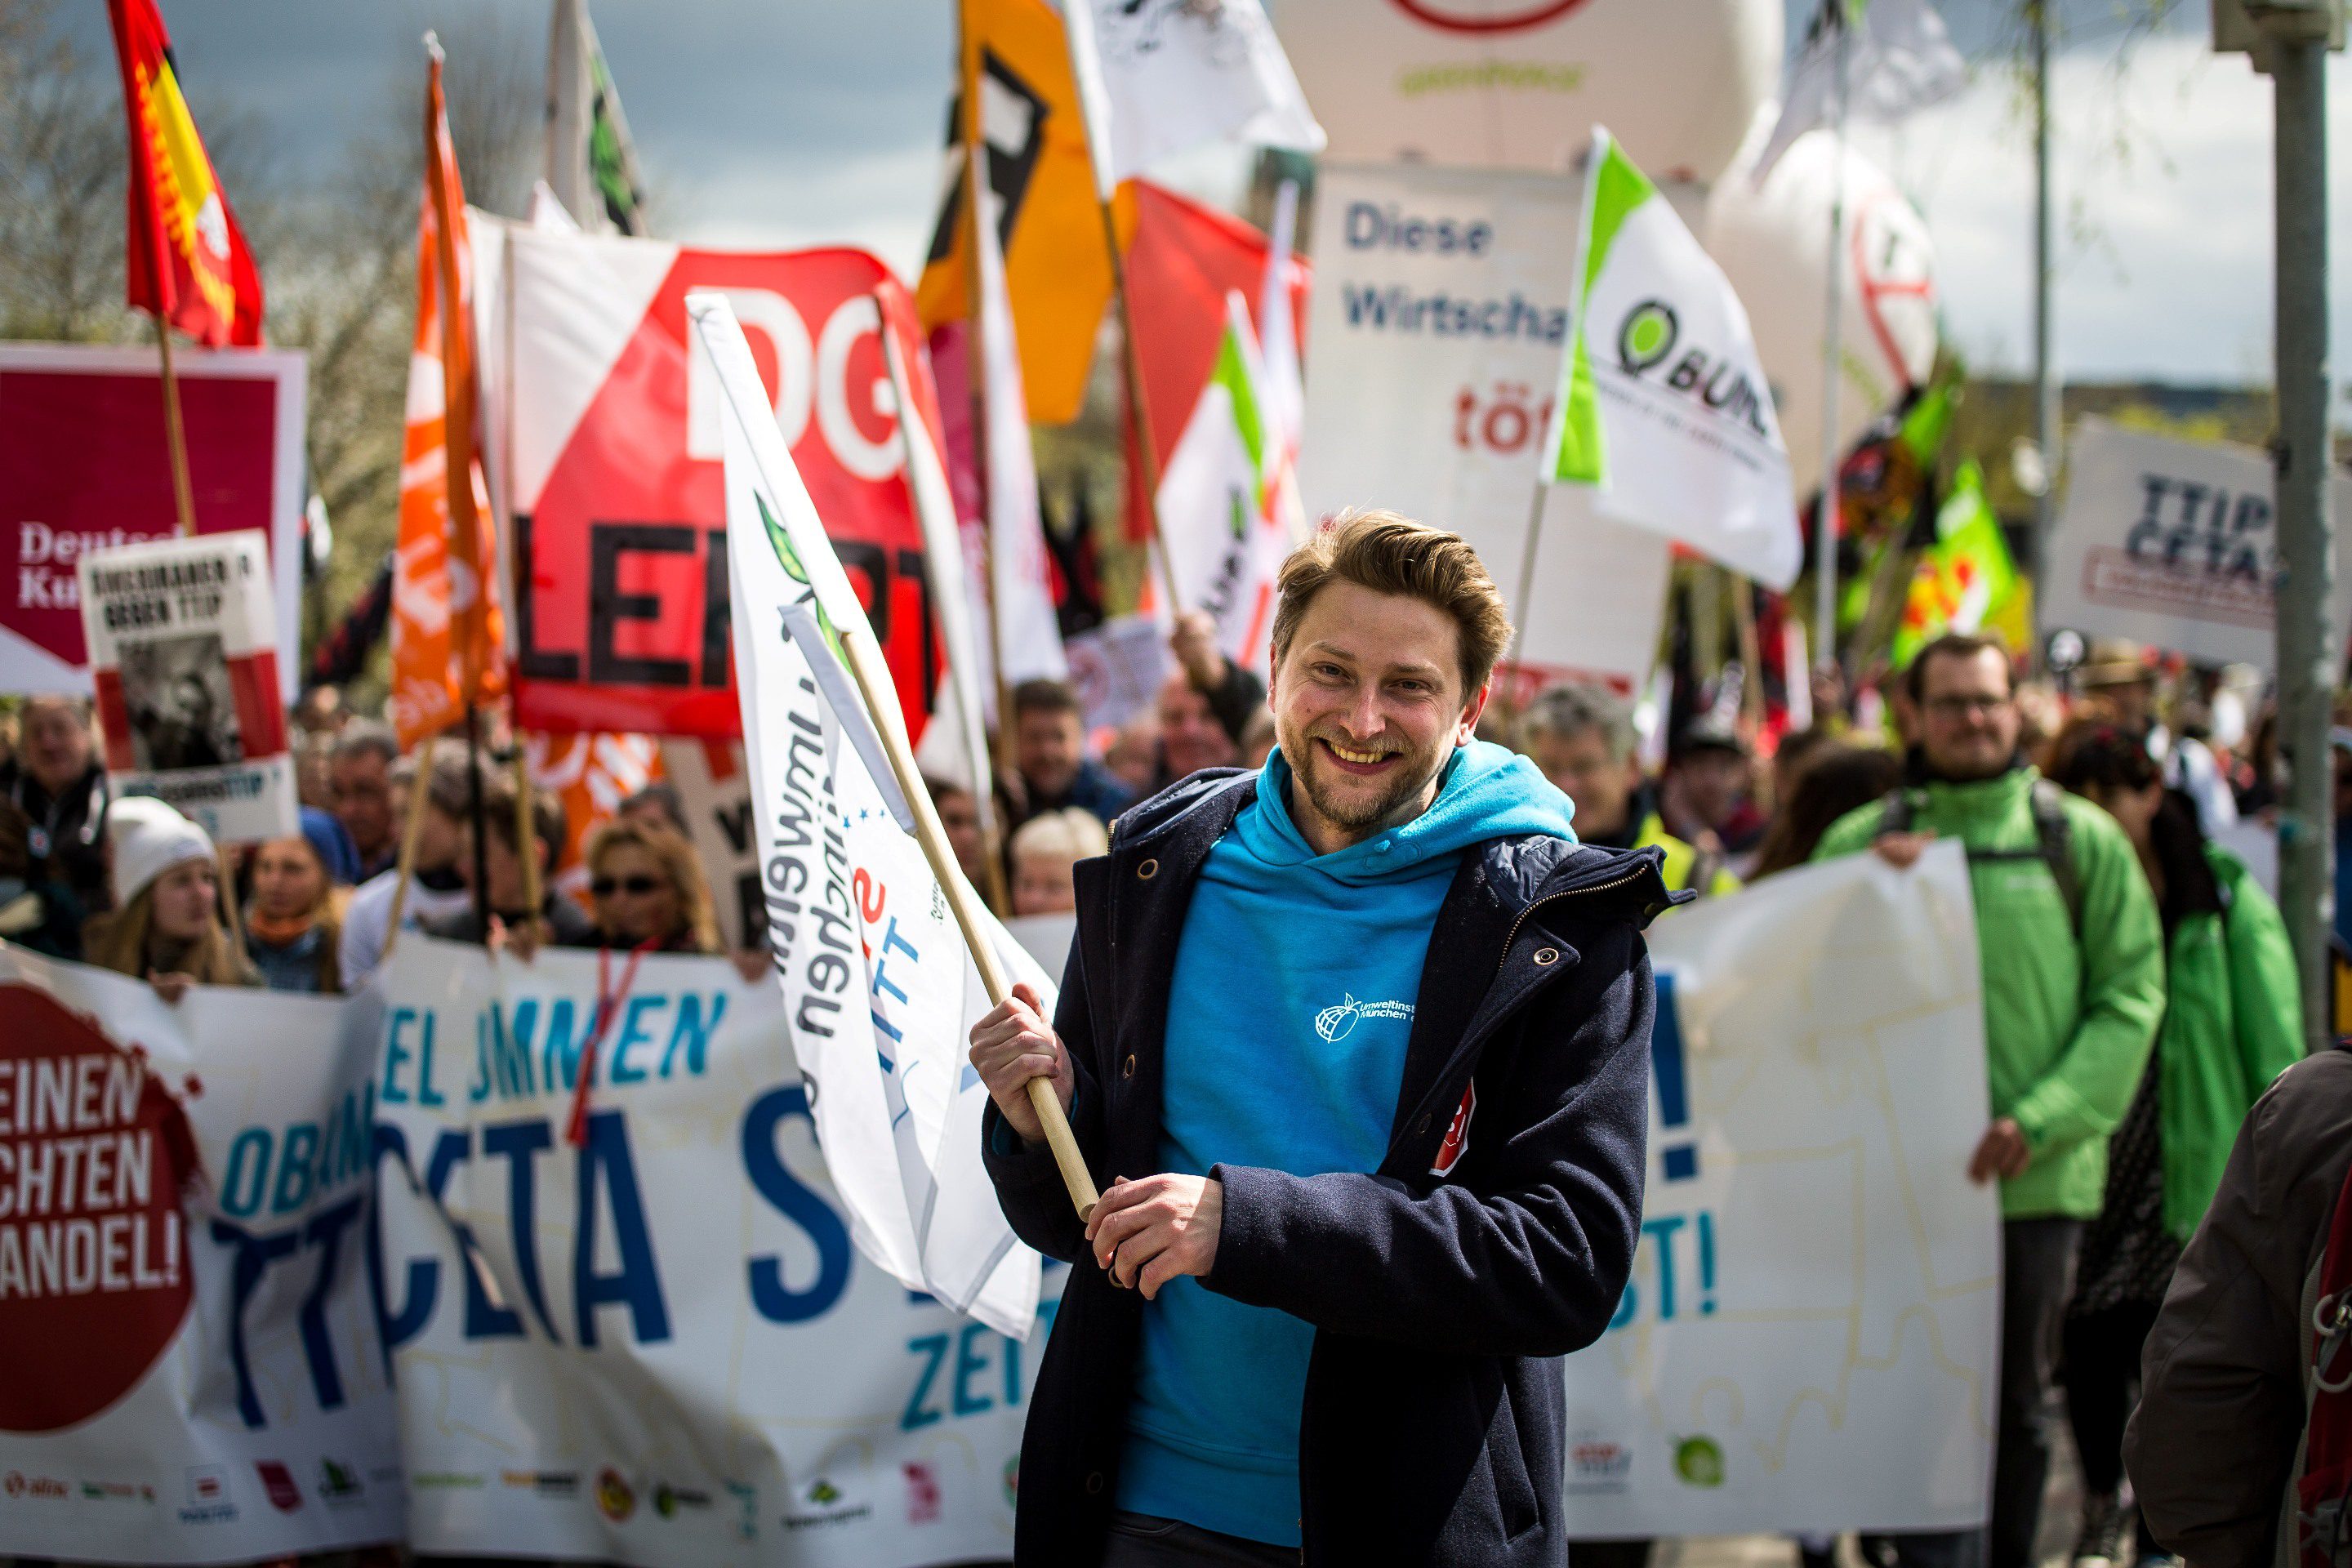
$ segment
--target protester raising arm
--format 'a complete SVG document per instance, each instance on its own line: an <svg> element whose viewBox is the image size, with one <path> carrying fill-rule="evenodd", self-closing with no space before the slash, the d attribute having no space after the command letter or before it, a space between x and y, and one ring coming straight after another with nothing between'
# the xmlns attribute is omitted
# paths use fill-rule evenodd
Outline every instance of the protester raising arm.
<svg viewBox="0 0 2352 1568"><path fill-rule="evenodd" d="M1203 696L1213 715L1236 747L1242 744L1252 718L1266 699L1266 685L1253 673L1225 657L1216 647L1216 623L1205 611L1193 610L1179 616L1170 647L1191 686Z"/></svg>

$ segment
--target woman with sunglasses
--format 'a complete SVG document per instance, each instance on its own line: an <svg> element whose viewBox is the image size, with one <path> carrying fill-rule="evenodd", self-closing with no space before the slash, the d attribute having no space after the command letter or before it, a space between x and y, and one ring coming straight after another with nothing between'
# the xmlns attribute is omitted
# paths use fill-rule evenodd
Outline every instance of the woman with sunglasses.
<svg viewBox="0 0 2352 1568"><path fill-rule="evenodd" d="M622 818L606 825L592 840L586 856L594 922L605 946L663 952L715 953L721 951L711 897L704 875L688 842L672 830L636 819Z"/></svg>

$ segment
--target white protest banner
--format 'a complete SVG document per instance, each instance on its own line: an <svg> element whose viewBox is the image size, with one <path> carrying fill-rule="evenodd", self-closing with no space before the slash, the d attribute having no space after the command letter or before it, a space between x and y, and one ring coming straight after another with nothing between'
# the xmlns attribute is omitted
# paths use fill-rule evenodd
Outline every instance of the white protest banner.
<svg viewBox="0 0 2352 1568"><path fill-rule="evenodd" d="M128 1563L249 1562L400 1538L403 1483L388 1377L368 1289L371 1019L362 1003L200 987L169 1006L146 984L83 965L53 962L0 942L0 1554Z"/></svg>
<svg viewBox="0 0 2352 1568"><path fill-rule="evenodd" d="M1794 871L1661 918L1647 933L1658 979L1650 1175L1633 1277L1610 1331L1567 1362L1570 1516L1577 1537L1971 1528L1986 1518L1994 1421L2000 1260L1997 1197L1963 1175L1988 1118L1978 950L1968 869L1958 845L1937 845L1906 874L1868 855Z"/></svg>
<svg viewBox="0 0 2352 1568"><path fill-rule="evenodd" d="M75 566L91 549L173 536L178 521L162 418L160 363L154 347L0 342L0 692L90 692ZM209 351L183 346L174 356L175 377L187 431L200 535L253 529L267 532L278 619L281 700L291 703L297 689L303 512L307 358L301 351L241 348Z"/></svg>
<svg viewBox="0 0 2352 1568"><path fill-rule="evenodd" d="M377 1102L385 1340L394 1349L415 1550L640 1563L788 1563L799 1568L896 1568L1009 1555L1020 1428L1039 1352L904 1288L860 1258L815 1139L812 1110L835 1086L803 1080L773 983L747 984L724 959L649 955L624 988L595 955L548 950L530 964L422 938L400 943L379 980L384 997ZM583 1041L600 995L612 995L582 1145L565 1140Z"/></svg>
<svg viewBox="0 0 2352 1568"><path fill-rule="evenodd" d="M1299 487L1310 521L1345 506L1384 507L1460 533L1477 550L1526 630L1517 659L1554 674L1595 674L1636 686L1645 680L1659 640L1671 548L1664 537L1599 516L1588 491L1557 486L1546 496L1531 589L1521 583L1530 508L1564 340L1581 186L1578 176L1325 166L1316 199L1311 342ZM1696 205L1696 194L1679 187L1669 195Z"/></svg>
<svg viewBox="0 0 2352 1568"><path fill-rule="evenodd" d="M1080 701L1084 726L1088 734L1120 727L1153 710L1159 690L1175 668L1165 628L1153 615L1118 616L1066 641L1071 684Z"/></svg>
<svg viewBox="0 0 2352 1568"><path fill-rule="evenodd" d="M2064 502L2045 551L2046 564L2037 595L2038 616L2044 633L2060 628L2151 644L2201 664L2248 663L2267 670L2275 663L2275 585L2282 569L2275 538L2273 462L2255 448L2231 444L2177 440L2084 416L2075 426L2068 458ZM2341 649L2352 625L2352 574L2338 573L2331 609L2334 645ZM2337 516L2352 515L2352 480L2332 480L2332 501Z"/></svg>
<svg viewBox="0 0 2352 1568"><path fill-rule="evenodd" d="M814 1109L833 1175L852 1215L859 1247L899 1279L1013 1335L1026 1337L1038 1294L1039 1258L1015 1240L981 1163L980 1131L988 1092L966 1058L968 1030L994 1005L962 936L961 921L916 837L918 813L931 809L917 780L900 780L890 752L905 760L904 729L878 666L875 640L763 400L748 345L724 296L698 292L687 301L698 352L711 363L721 409L734 654L774 962L803 1072L821 1089ZM956 888L1007 974L1050 996L1053 988L970 891Z"/></svg>
<svg viewBox="0 0 2352 1568"><path fill-rule="evenodd" d="M217 842L250 842L291 836L298 830L298 802L278 664L276 614L266 537L257 530L157 540L87 552L77 563L80 603L110 786L116 794L156 795L204 826Z"/></svg>

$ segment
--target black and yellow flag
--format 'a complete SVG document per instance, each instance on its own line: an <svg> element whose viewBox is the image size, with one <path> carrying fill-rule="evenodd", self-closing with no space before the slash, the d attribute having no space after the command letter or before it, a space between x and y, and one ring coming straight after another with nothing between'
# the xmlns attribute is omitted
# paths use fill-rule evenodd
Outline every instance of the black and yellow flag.
<svg viewBox="0 0 2352 1568"><path fill-rule="evenodd" d="M961 0L961 57L959 94L949 113L948 189L915 298L926 329L966 318L970 310L963 105L976 93L987 176L1001 204L1000 234L1030 416L1038 423L1066 423L1080 410L1098 327L1112 292L1112 271L1097 205L1083 118L1062 22L1046 0ZM1123 192L1118 206L1122 237L1132 229L1131 204Z"/></svg>

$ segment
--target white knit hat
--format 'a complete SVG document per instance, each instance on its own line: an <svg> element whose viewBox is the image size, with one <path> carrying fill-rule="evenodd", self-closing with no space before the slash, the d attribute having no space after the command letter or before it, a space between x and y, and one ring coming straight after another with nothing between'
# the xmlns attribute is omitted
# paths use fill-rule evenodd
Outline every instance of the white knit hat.
<svg viewBox="0 0 2352 1568"><path fill-rule="evenodd" d="M214 860L215 845L204 829L163 801L149 796L124 796L114 799L107 811L107 829L112 848L111 881L117 907L126 905L162 874L188 860Z"/></svg>

